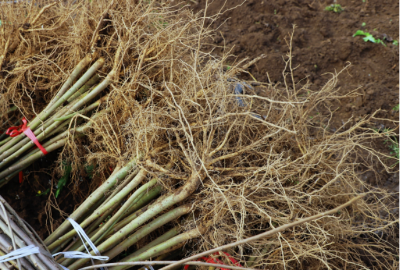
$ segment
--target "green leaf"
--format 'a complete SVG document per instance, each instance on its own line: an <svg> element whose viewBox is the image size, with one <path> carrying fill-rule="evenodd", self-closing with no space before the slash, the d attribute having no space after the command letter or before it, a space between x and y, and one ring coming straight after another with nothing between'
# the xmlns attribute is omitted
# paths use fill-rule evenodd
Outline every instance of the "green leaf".
<svg viewBox="0 0 400 270"><path fill-rule="evenodd" d="M399 111L400 104L398 104L391 109L394 111Z"/></svg>
<svg viewBox="0 0 400 270"><path fill-rule="evenodd" d="M70 165L66 165L65 168L65 172L63 176L62 176L58 182L57 187L56 194L55 192L55 196L57 199L63 187L66 185L69 178L70 172L71 174L72 167Z"/></svg>
<svg viewBox="0 0 400 270"><path fill-rule="evenodd" d="M371 42L376 43L376 40L372 35L368 34L369 35L365 35L367 36L362 39L366 42L370 41Z"/></svg>
<svg viewBox="0 0 400 270"><path fill-rule="evenodd" d="M365 32L361 30L357 30L355 34L354 33L353 37L362 35L366 36L364 35L368 34L370 33L365 33Z"/></svg>
<svg viewBox="0 0 400 270"><path fill-rule="evenodd" d="M394 40L392 44L398 46L399 45L399 41L398 40Z"/></svg>

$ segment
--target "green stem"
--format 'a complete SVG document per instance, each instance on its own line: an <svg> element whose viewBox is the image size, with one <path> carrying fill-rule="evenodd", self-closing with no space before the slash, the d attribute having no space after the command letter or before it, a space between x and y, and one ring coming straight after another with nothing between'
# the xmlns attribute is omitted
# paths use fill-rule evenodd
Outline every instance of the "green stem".
<svg viewBox="0 0 400 270"><path fill-rule="evenodd" d="M131 172L122 182L123 183L119 183L118 185L112 192L105 200L104 202L101 206L106 203L113 197L117 194L136 176L139 171L139 169L137 168ZM114 173L119 170L119 168L115 168L113 172Z"/></svg>
<svg viewBox="0 0 400 270"><path fill-rule="evenodd" d="M153 179L147 183L143 185L133 193L120 209L113 216L110 220L108 220L106 224L93 236L92 241L96 246L103 238L123 216L123 215L132 205L134 203L142 196L145 191L151 188L156 184L157 184L158 179Z"/></svg>
<svg viewBox="0 0 400 270"><path fill-rule="evenodd" d="M75 93L66 101L69 102L70 102L74 100L79 96L84 93L88 90L100 80L100 76L97 74L96 74L88 81Z"/></svg>
<svg viewBox="0 0 400 270"><path fill-rule="evenodd" d="M189 231L183 233L174 237L143 252L135 256L130 256L124 259L120 262L129 262L145 260L171 251L179 248L181 244L189 240L197 237L203 234L199 228L196 228ZM113 267L109 270L119 270L126 269L132 266L119 266L117 267ZM74 264L69 267L70 270L78 269L74 265L78 265L81 259Z"/></svg>
<svg viewBox="0 0 400 270"><path fill-rule="evenodd" d="M84 68L89 64L92 59L91 55L88 55L82 59L75 68L72 72L69 77L60 89L57 94L50 102L47 106L46 108L50 108L60 97L64 95L64 94L72 85Z"/></svg>
<svg viewBox="0 0 400 270"><path fill-rule="evenodd" d="M67 92L60 97L50 106L49 106L44 110L36 117L33 120L29 125L30 129L34 130L54 112L61 105L76 91L88 80L92 77L97 70L104 64L104 60L105 59L101 58L95 62L85 73ZM23 136L18 136L13 138L8 144L3 145L0 149L0 153L1 153L7 150L24 138ZM73 111L68 112L68 113L76 111L78 109L74 109ZM84 105L81 101L80 106Z"/></svg>
<svg viewBox="0 0 400 270"><path fill-rule="evenodd" d="M78 114L85 114L85 113L94 109L98 107L104 100L104 98L103 98L99 100L83 109L77 112L64 116L58 118L54 118L54 121L63 121L71 118Z"/></svg>
<svg viewBox="0 0 400 270"><path fill-rule="evenodd" d="M9 137L5 139L0 142L0 146L5 144L11 140L12 138L13 137Z"/></svg>
<svg viewBox="0 0 400 270"><path fill-rule="evenodd" d="M20 135L24 138L19 142L17 143L6 151L3 151L0 156L0 160L4 161L3 160L13 154L19 149L31 141L29 138L24 135ZM35 135L36 136L37 136L46 129L51 126L54 122L55 121L51 118L46 120L43 124L38 126L35 130L32 130ZM55 113L54 117L59 117L61 116L69 110L76 102L74 103L68 104L68 105L62 108L57 112ZM54 131L49 134L46 134L46 136L49 136L54 133ZM0 168L2 167L1 165Z"/></svg>
<svg viewBox="0 0 400 270"><path fill-rule="evenodd" d="M105 224L91 237L90 238L92 242L96 245L97 245L99 241L101 241L104 236L108 233L119 220L127 209L128 209L138 196L142 193L147 189L153 186L157 183L157 179L153 179L134 192L130 197L118 211L112 216L110 220L108 220L106 224ZM83 244L77 249L74 250L76 251L84 251L85 249L84 245ZM65 266L69 264L72 259L65 261ZM115 205L119 205L117 204L112 204Z"/></svg>
<svg viewBox="0 0 400 270"><path fill-rule="evenodd" d="M135 203L129 208L128 212L123 215L129 215L128 217L124 217L124 219L120 222L115 225L113 232L116 232L117 231L122 228L147 210L147 207L144 207L146 205L152 200L161 194L162 188L162 186L157 186L147 192ZM112 230L111 232L108 234L112 233ZM135 212L132 214L130 213ZM143 206L144 208L142 209Z"/></svg>
<svg viewBox="0 0 400 270"><path fill-rule="evenodd" d="M20 160L1 172L0 173L0 180L3 176L7 180L6 183L15 175L13 170L18 170L14 172L18 172L24 169L38 159L42 157L40 154L45 155L38 149L33 149L32 153L28 153L26 156L21 158ZM55 137L50 140L42 145L46 150L49 153L55 150L64 145L66 141L69 134L73 133L73 136L83 136L83 132L90 126L88 122L86 125L79 127L75 130L67 130ZM11 173L11 178L9 177Z"/></svg>
<svg viewBox="0 0 400 270"><path fill-rule="evenodd" d="M119 205L114 205L114 206L110 208L100 217L94 222L90 226L87 230L85 230L90 239L96 232L96 229L101 229L104 225L99 228L99 226L108 216L112 214L112 213L118 206ZM75 237L78 238L69 245L71 246L67 248L66 251L69 250L77 250L82 244L81 240L79 237ZM69 262L67 262L74 259L67 259L62 257L56 262L60 263L64 263L64 261L67 265ZM68 242L69 244L69 239L63 243L62 246L63 248ZM53 255L57 251L52 251ZM58 248L59 247L55 248L58 249Z"/></svg>
<svg viewBox="0 0 400 270"><path fill-rule="evenodd" d="M194 192L204 177L204 173L193 172L191 176L183 187L180 188L176 191L169 195L162 197L150 206L147 211L142 214L134 220L120 230L119 233L114 234L99 246L97 247L100 253L111 248L136 229L155 216L173 205L180 202L185 199ZM86 262L83 258L73 264L74 267L69 269L75 269L81 266Z"/></svg>
<svg viewBox="0 0 400 270"><path fill-rule="evenodd" d="M73 212L70 216L71 219L77 220L85 214L91 207L93 205L104 196L104 194L114 186L118 182L125 178L129 171L136 167L137 159L139 158L134 158L116 173L106 181L81 204L78 209ZM53 248L64 241L66 231L71 227L69 221L65 221L44 241L47 246L54 243ZM67 240L70 237L66 237Z"/></svg>
<svg viewBox="0 0 400 270"><path fill-rule="evenodd" d="M83 95L83 97L78 100L75 105L70 108L66 113L71 113L76 111L83 106L92 99L103 90L112 82L112 77L113 79L115 75L115 71L111 71L103 82L96 86L92 91L88 93ZM7 158L2 160L0 164L0 168L4 167L4 166L15 159L19 156L24 152L33 146L33 143L27 143L17 151ZM39 142L45 138L45 137L60 125L60 122L56 121L50 126L43 131L43 132L36 136ZM20 135L13 138L22 138ZM60 100L64 100L63 96ZM66 96L69 91L65 94ZM8 145L6 144L4 147ZM57 105L58 103L54 104Z"/></svg>
<svg viewBox="0 0 400 270"><path fill-rule="evenodd" d="M189 205L183 205L168 212L157 218L148 224L144 226L139 230L130 236L111 250L106 253L109 258L112 259L125 250L126 250L141 239L158 228L159 228L169 222L177 219L181 216L188 213L192 207Z"/></svg>
<svg viewBox="0 0 400 270"><path fill-rule="evenodd" d="M115 196L109 201L105 204L97 209L87 218L79 225L83 228L84 228L94 221L112 206L120 203L124 198L129 193L142 182L146 175L146 171L142 170L139 171L139 172L132 181ZM64 237L67 236L76 235L76 230L72 230L66 234L62 237L47 247L51 250L54 249L59 243L57 242Z"/></svg>

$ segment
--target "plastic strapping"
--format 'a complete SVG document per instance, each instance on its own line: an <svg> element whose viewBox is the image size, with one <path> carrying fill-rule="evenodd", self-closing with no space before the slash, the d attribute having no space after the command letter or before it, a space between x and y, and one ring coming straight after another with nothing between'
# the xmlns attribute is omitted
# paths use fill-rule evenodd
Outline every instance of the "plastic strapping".
<svg viewBox="0 0 400 270"><path fill-rule="evenodd" d="M105 261L109 259L109 257L107 256L101 256L100 252L99 251L86 234L80 225L72 219L71 218L67 218L68 222L69 221L76 231L82 242L88 254L83 253L81 252L73 251L61 252L54 254L53 253L53 257L58 255L59 254L63 254L65 258L87 258ZM91 255L89 250L85 243L86 241L97 256L95 256Z"/></svg>
<svg viewBox="0 0 400 270"><path fill-rule="evenodd" d="M40 253L39 247L37 247L33 245L29 245L29 246L24 247L13 251L3 256L0 256L0 263L6 262L12 260L13 260L31 255Z"/></svg>
<svg viewBox="0 0 400 270"><path fill-rule="evenodd" d="M52 255L55 256L62 254L64 255L64 258L74 258L78 259L85 258L101 260L108 260L108 257L106 256L95 256L85 253L77 251L69 251L65 252L59 252Z"/></svg>
<svg viewBox="0 0 400 270"><path fill-rule="evenodd" d="M45 149L40 143L32 131L27 125L27 121L25 117L23 117L22 120L23 124L19 126L11 127L7 129L6 134L10 136L11 137L15 137L19 135L23 132L26 136L32 140L37 147L41 150L44 155L47 155L48 153Z"/></svg>

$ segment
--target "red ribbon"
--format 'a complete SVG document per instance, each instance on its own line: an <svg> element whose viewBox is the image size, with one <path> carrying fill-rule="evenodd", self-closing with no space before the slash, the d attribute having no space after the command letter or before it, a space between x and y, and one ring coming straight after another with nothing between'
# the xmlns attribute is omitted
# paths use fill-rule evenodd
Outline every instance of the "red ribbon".
<svg viewBox="0 0 400 270"><path fill-rule="evenodd" d="M220 264L224 264L222 261L216 258L206 257L202 257L196 260L197 261L203 260L207 263ZM229 259L233 264L237 266L242 267L231 255L225 252L223 252ZM189 265L185 265L184 268L184 270L187 270L189 267ZM212 255L219 255L219 253L217 252ZM223 270L228 270L230 269L222 268L220 269Z"/></svg>
<svg viewBox="0 0 400 270"><path fill-rule="evenodd" d="M48 154L48 153L42 145L41 145L36 137L32 131L28 126L27 128L27 121L24 116L22 119L23 124L19 126L11 127L7 129L6 134L10 136L11 137L15 137L23 133L34 142L37 147L42 151L44 155Z"/></svg>

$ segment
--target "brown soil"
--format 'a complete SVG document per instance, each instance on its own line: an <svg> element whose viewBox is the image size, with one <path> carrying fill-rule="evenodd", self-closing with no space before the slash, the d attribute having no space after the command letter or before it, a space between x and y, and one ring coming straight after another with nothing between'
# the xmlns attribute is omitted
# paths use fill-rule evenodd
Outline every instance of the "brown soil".
<svg viewBox="0 0 400 270"><path fill-rule="evenodd" d="M399 80L399 47L388 42L386 46L363 41L361 36L351 37L359 28L382 39L385 35L390 40L399 40L399 2L394 0L382 1L338 1L345 10L340 13L325 11L325 7L334 1L307 1L285 0L268 1L258 0L217 0L209 5L206 16L212 16L222 10L223 14L210 27L218 28L219 36L214 37L213 44L220 47L214 50L214 54L221 54L231 48L238 61L244 58L254 59L262 54L267 56L249 68L250 73L258 81L267 82L269 78L273 82L283 82L284 62L282 58L288 50L285 40L289 37L295 24L293 47L294 67L298 67L295 73L295 81L306 78L313 84L312 88L316 90L321 88L330 77L323 74L338 72L351 62L351 67L339 77L339 84L343 93L359 88L359 92L362 96L337 103L332 109L338 109L332 129L352 116L357 117L368 115L379 109L384 110L378 115L383 118L398 119L398 114L391 109L400 102L398 98ZM187 1L196 12L204 9L206 1L202 0L194 6L192 1ZM235 59L231 56L226 64L232 64ZM364 21L366 26L362 27Z"/></svg>

